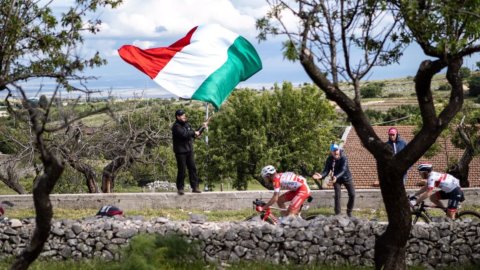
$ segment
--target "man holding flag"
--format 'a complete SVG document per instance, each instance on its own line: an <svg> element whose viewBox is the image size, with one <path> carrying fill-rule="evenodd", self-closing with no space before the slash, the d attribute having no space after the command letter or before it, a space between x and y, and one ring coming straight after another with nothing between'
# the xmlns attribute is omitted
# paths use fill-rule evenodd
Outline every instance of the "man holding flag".
<svg viewBox="0 0 480 270"><path fill-rule="evenodd" d="M179 195L184 195L184 187L185 169L188 168L190 184L193 193L201 193L199 186L199 181L194 159L193 144L193 139L199 137L207 126L207 122L203 123L202 127L195 131L191 127L187 121L187 117L184 110L180 109L175 112L176 120L172 127L173 147L177 163L177 179L176 181L177 191Z"/></svg>
<svg viewBox="0 0 480 270"><path fill-rule="evenodd" d="M144 50L130 45L124 45L118 51L122 59L134 66L155 81L162 89L172 93L181 98L198 100L210 103L218 110L240 81L246 80L262 69L262 63L255 49L249 41L237 34L216 24L195 26L184 37L167 47L153 48ZM186 121L185 111L177 109L176 116L176 121L172 127L172 133L178 170L177 181L178 194L183 195L183 186L185 166L189 171L189 177L193 192L200 193L194 160L192 142L194 137L200 136L201 131L193 131ZM185 149L177 146L181 143L185 145Z"/></svg>

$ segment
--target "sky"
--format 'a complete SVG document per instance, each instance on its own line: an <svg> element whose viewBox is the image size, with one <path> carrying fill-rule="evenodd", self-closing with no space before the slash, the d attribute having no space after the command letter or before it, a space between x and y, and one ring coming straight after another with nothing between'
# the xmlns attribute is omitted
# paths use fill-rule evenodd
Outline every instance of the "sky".
<svg viewBox="0 0 480 270"><path fill-rule="evenodd" d="M97 51L108 61L108 65L88 71L88 75L97 76L97 80L89 82L88 86L93 89L111 90L112 94L120 96L136 94L146 96L169 96L169 93L162 93L158 86L147 76L120 58L117 51L122 45L134 45L143 49L168 46L185 35L192 28L200 24L217 23L241 35L251 42L256 49L263 63L263 69L246 81L241 83L237 87L248 87L257 88L272 86L274 82L281 83L287 80L295 85L311 81L299 63L293 63L283 58L281 43L286 37L271 38L267 41L259 43L256 37L258 33L255 27L256 20L264 15L268 9L267 3L262 0L124 0L123 4L115 9L103 9L95 15L102 20L101 31L95 35L90 34L85 37L85 43L79 50L81 54L90 55ZM400 64L374 69L368 80L378 80L398 78L414 75L421 61L426 59L421 53L418 47L412 46L406 50ZM60 12L73 3L73 0L53 1L51 6L54 11ZM466 59L466 64L473 67L476 61Z"/></svg>

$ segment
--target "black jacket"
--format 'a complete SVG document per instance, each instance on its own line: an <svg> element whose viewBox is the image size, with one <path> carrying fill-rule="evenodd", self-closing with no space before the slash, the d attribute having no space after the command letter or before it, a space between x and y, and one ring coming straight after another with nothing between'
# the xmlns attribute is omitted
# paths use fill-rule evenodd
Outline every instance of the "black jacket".
<svg viewBox="0 0 480 270"><path fill-rule="evenodd" d="M185 122L185 123L177 120L172 127L173 149L175 154L182 154L189 153L193 151L193 140L195 137L195 130L193 130L189 124Z"/></svg>
<svg viewBox="0 0 480 270"><path fill-rule="evenodd" d="M340 158L336 161L333 156L329 155L325 163L325 165L324 169L321 174L323 178L328 175L331 170L333 169L333 174L336 178L339 183L351 181L352 177L351 173L349 169L347 157L344 154L342 149L340 153Z"/></svg>

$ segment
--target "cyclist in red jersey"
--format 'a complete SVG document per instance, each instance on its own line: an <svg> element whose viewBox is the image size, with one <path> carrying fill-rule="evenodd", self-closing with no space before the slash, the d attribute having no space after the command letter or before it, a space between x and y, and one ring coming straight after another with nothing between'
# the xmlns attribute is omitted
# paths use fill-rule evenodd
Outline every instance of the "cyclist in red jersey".
<svg viewBox="0 0 480 270"><path fill-rule="evenodd" d="M305 178L292 172L287 172L279 173L271 164L262 168L261 175L264 180L273 184L274 192L273 196L264 207L268 207L276 203L280 208L285 209L285 203L291 201L286 211L281 212L282 216L289 216L298 215L301 207L304 202L310 195L310 189ZM285 193L280 196L280 190L289 190Z"/></svg>

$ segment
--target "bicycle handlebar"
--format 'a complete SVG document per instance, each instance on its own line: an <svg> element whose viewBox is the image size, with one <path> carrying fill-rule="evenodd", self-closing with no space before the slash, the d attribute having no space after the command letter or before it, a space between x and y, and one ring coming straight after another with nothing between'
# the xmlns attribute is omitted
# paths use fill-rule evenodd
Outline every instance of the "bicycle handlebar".
<svg viewBox="0 0 480 270"><path fill-rule="evenodd" d="M255 199L257 200L253 201L253 204L256 206L263 206L267 204L262 200L260 199Z"/></svg>

